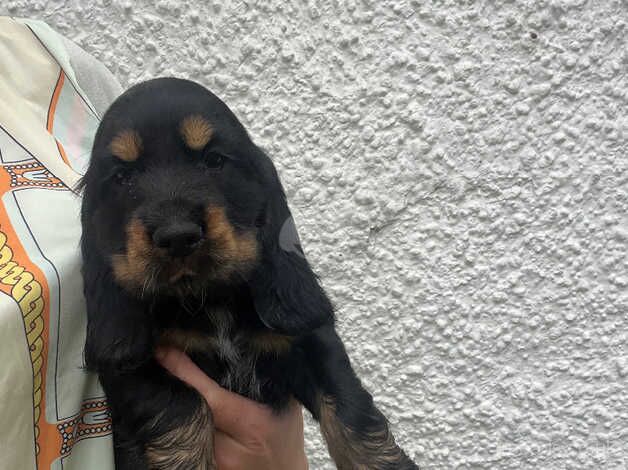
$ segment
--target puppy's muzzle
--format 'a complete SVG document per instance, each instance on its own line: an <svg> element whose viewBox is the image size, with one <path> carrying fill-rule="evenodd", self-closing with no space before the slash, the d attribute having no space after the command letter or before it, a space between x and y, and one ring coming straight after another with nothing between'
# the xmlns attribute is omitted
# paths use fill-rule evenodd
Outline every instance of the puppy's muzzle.
<svg viewBox="0 0 628 470"><path fill-rule="evenodd" d="M153 233L152 238L155 246L164 250L171 256L176 258L188 256L196 250L203 240L203 231L202 227L192 222L179 222L160 227Z"/></svg>

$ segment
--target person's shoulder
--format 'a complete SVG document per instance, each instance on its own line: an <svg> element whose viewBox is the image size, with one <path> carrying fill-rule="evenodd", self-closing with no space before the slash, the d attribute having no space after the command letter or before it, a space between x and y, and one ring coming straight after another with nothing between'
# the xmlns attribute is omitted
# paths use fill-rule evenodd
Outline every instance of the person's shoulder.
<svg viewBox="0 0 628 470"><path fill-rule="evenodd" d="M70 39L63 37L62 41L68 53L72 67L75 71L77 82L101 117L110 105L123 91L122 87L113 74L108 70L106 66L91 55Z"/></svg>

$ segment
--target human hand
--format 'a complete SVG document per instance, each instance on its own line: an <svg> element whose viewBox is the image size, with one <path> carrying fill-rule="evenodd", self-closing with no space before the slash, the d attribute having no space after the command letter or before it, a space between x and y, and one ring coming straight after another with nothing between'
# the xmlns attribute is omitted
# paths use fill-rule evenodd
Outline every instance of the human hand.
<svg viewBox="0 0 628 470"><path fill-rule="evenodd" d="M222 388L195 365L185 353L173 348L160 348L157 352L157 359L169 372L197 390L208 403L212 413L215 428L214 439L214 453L217 470L308 470L308 464L304 448L303 419L301 405L293 399L288 408L278 415L265 406Z"/></svg>

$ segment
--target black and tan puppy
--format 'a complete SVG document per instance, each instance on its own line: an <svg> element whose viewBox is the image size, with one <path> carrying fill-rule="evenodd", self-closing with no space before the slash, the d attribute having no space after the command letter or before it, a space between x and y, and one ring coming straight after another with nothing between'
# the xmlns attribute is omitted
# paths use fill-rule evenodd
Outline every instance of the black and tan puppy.
<svg viewBox="0 0 628 470"><path fill-rule="evenodd" d="M244 128L225 104L199 84L165 77L137 85L119 97L107 112L96 134L90 166L83 180L82 235L83 274L89 322L85 350L86 366L98 372L112 411L117 469L212 470L212 426L210 410L197 393L164 371L153 358L156 345L169 343L185 350L204 371L225 387L281 411L292 395L302 402L318 421L338 469L417 469L395 442L384 417L354 373L342 343L335 330L333 309L301 251L282 187L272 162L251 140Z"/></svg>

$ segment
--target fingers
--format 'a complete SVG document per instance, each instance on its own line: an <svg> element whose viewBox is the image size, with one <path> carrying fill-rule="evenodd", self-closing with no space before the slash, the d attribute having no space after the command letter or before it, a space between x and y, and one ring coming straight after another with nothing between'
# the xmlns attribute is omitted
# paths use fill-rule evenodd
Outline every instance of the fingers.
<svg viewBox="0 0 628 470"><path fill-rule="evenodd" d="M250 450L241 443L229 435L217 429L214 433L214 456L216 463L217 469L231 469L250 468L244 466L243 460L248 460ZM252 468L258 468L259 466L252 466Z"/></svg>
<svg viewBox="0 0 628 470"><path fill-rule="evenodd" d="M206 375L185 353L173 348L159 348L156 353L157 361L171 373L195 389L205 398L211 410L215 426L224 432L235 436L245 434L249 429L251 424L250 420L251 416L257 416L261 413L268 414L269 412L262 406L241 396L226 390Z"/></svg>
<svg viewBox="0 0 628 470"><path fill-rule="evenodd" d="M290 431L296 434L300 434L302 437L304 433L303 406L296 400L292 398L286 411L285 412L285 418L288 422L290 426Z"/></svg>
<svg viewBox="0 0 628 470"><path fill-rule="evenodd" d="M222 389L218 384L203 373L186 354L179 350L172 348L158 348L156 355L158 362L171 373L191 386L204 396L207 395L207 399L221 393Z"/></svg>

